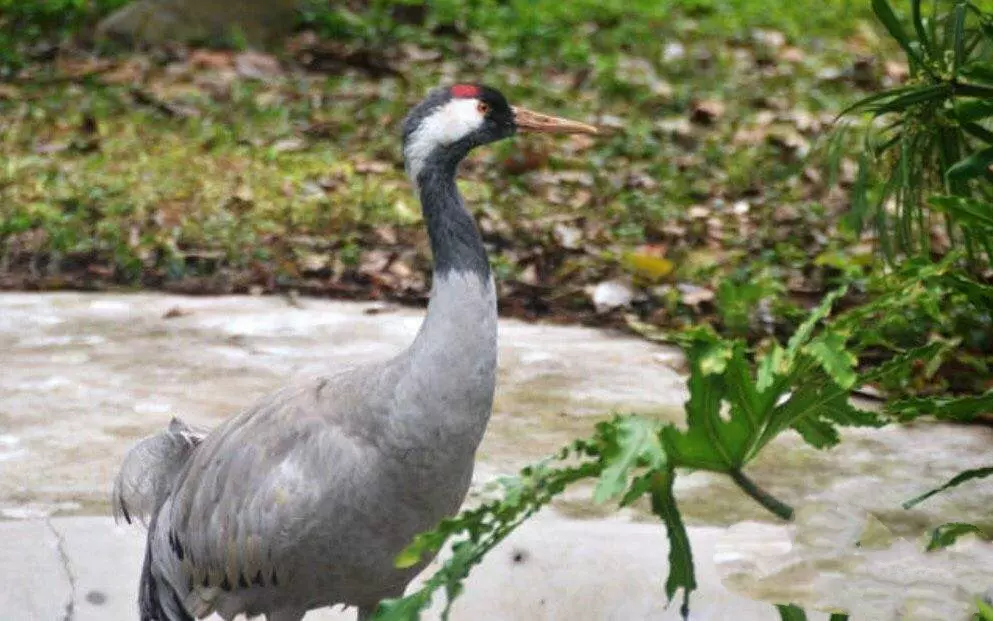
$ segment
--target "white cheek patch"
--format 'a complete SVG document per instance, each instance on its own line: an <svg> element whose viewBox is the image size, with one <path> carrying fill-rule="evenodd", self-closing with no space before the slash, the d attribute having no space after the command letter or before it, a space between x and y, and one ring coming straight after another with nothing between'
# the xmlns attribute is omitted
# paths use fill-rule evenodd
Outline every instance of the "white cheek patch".
<svg viewBox="0 0 993 621"><path fill-rule="evenodd" d="M408 139L404 152L405 164L408 175L416 186L417 177L430 153L437 147L450 144L479 129L483 123L485 117L478 111L478 99L452 99L423 120L418 128Z"/></svg>

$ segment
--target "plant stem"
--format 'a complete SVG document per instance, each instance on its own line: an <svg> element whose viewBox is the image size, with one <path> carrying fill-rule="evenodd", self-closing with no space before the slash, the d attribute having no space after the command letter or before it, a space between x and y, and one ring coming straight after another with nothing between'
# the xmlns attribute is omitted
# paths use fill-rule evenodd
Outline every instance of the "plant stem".
<svg viewBox="0 0 993 621"><path fill-rule="evenodd" d="M750 479L740 470L733 469L728 473L737 486L764 507L782 519L790 521L793 519L794 513L793 508L777 499L761 488Z"/></svg>

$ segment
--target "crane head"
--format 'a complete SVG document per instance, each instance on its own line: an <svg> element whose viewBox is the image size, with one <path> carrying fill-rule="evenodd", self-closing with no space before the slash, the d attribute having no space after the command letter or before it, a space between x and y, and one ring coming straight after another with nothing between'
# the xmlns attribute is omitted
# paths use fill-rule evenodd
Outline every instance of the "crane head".
<svg viewBox="0 0 993 621"><path fill-rule="evenodd" d="M576 133L598 134L597 128L580 122L539 113L509 104L504 96L496 89L481 84L457 84L453 86L434 89L405 119L403 129L404 155L408 172L415 183L426 162L433 161L458 161L473 148L509 137L518 132L553 133L564 134Z"/></svg>

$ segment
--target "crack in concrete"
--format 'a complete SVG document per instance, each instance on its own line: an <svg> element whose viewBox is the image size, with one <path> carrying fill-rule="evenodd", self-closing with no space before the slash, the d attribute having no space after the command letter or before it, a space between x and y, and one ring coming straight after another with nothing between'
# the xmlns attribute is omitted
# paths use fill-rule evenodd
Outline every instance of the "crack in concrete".
<svg viewBox="0 0 993 621"><path fill-rule="evenodd" d="M62 534L55 528L50 519L46 518L45 522L48 527L57 540L57 550L70 587L70 596L65 608L65 613L61 621L73 621L75 614L76 588L76 579L66 547L65 540Z"/></svg>

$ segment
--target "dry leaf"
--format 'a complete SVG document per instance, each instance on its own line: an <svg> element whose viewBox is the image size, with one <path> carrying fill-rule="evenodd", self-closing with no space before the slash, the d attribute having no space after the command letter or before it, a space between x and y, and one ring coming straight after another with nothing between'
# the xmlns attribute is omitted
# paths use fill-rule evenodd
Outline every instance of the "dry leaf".
<svg viewBox="0 0 993 621"><path fill-rule="evenodd" d="M692 105L690 119L694 122L705 125L712 124L721 118L725 112L725 106L720 100L701 100L697 101Z"/></svg>
<svg viewBox="0 0 993 621"><path fill-rule="evenodd" d="M629 284L619 280L611 280L598 283L595 287L587 287L586 292L591 298L597 313L603 314L615 309L628 306L632 301L634 297L634 293Z"/></svg>

